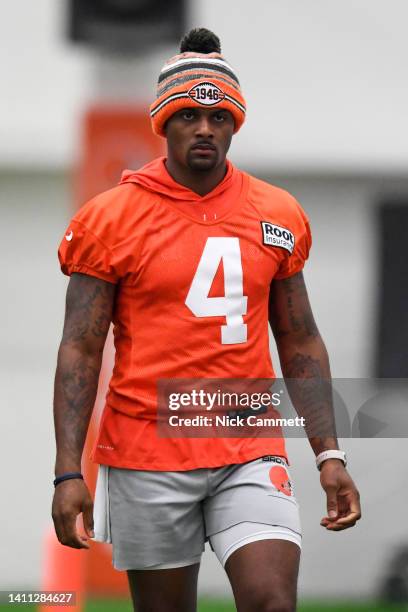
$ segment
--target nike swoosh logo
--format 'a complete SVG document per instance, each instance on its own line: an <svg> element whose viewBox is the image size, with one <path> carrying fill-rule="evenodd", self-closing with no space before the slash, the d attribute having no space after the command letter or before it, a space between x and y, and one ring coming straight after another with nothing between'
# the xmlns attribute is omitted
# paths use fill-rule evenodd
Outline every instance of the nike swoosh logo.
<svg viewBox="0 0 408 612"><path fill-rule="evenodd" d="M71 230L69 234L65 235L65 237L67 241L71 241L73 237L73 231Z"/></svg>

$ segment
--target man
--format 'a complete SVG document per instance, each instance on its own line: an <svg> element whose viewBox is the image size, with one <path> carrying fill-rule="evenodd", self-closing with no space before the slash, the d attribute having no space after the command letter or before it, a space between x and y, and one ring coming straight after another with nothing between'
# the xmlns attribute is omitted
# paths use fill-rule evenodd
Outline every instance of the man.
<svg viewBox="0 0 408 612"><path fill-rule="evenodd" d="M238 611L295 610L301 537L298 508L290 483L284 438L157 438L157 384L158 379L197 378L274 379L268 340L268 315L278 348L283 374L287 379L306 381L319 391L321 381L331 378L327 354L313 319L302 274L311 241L307 217L292 195L238 171L226 158L232 137L244 123L245 103L236 74L222 56L218 38L206 29L197 29L182 39L181 54L167 61L159 77L157 100L150 106L153 130L167 139L168 155L135 172L124 172L120 185L94 198L74 216L60 245L59 255L63 272L71 276L67 292L66 314L56 373L54 407L57 449L53 518L60 543L77 548L88 548L87 538L94 537L92 500L80 473L82 451L95 398L105 337L113 320L116 352L115 364L93 458L100 466L95 507L96 539L112 541L114 567L127 571L134 605L136 610L189 612L195 610L197 577L204 540L208 538L230 579ZM327 495L328 514L320 524L334 532L353 526L360 517L358 492L345 467L345 460L334 435L308 437L319 463L321 484ZM74 524L81 511L87 537L79 535ZM305 413L295 385L292 389L297 411Z"/></svg>

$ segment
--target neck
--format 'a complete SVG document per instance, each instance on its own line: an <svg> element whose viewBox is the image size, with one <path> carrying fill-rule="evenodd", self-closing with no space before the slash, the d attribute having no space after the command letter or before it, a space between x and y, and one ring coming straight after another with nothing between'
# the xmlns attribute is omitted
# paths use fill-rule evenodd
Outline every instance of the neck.
<svg viewBox="0 0 408 612"><path fill-rule="evenodd" d="M227 165L226 160L220 165L208 172L196 170L196 171L176 164L172 159L168 158L165 163L167 169L169 173L176 182L190 189L201 196L204 196L213 190L225 177L227 170Z"/></svg>

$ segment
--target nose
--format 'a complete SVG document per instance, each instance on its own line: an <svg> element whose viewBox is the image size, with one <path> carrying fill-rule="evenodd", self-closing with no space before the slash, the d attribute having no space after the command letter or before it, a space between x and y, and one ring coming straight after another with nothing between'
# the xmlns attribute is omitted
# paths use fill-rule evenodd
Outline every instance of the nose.
<svg viewBox="0 0 408 612"><path fill-rule="evenodd" d="M203 114L200 117L196 124L196 129L195 136L203 138L213 138L213 132L211 124L210 118Z"/></svg>

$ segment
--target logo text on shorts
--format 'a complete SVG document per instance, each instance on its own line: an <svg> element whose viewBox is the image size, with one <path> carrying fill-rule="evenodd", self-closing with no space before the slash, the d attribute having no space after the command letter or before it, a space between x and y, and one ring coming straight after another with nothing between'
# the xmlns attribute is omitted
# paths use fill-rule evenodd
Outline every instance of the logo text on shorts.
<svg viewBox="0 0 408 612"><path fill-rule="evenodd" d="M267 455L269 456L263 456L262 458L262 462L272 462L277 463L283 465L285 465L285 462L281 457L277 456L273 456Z"/></svg>

